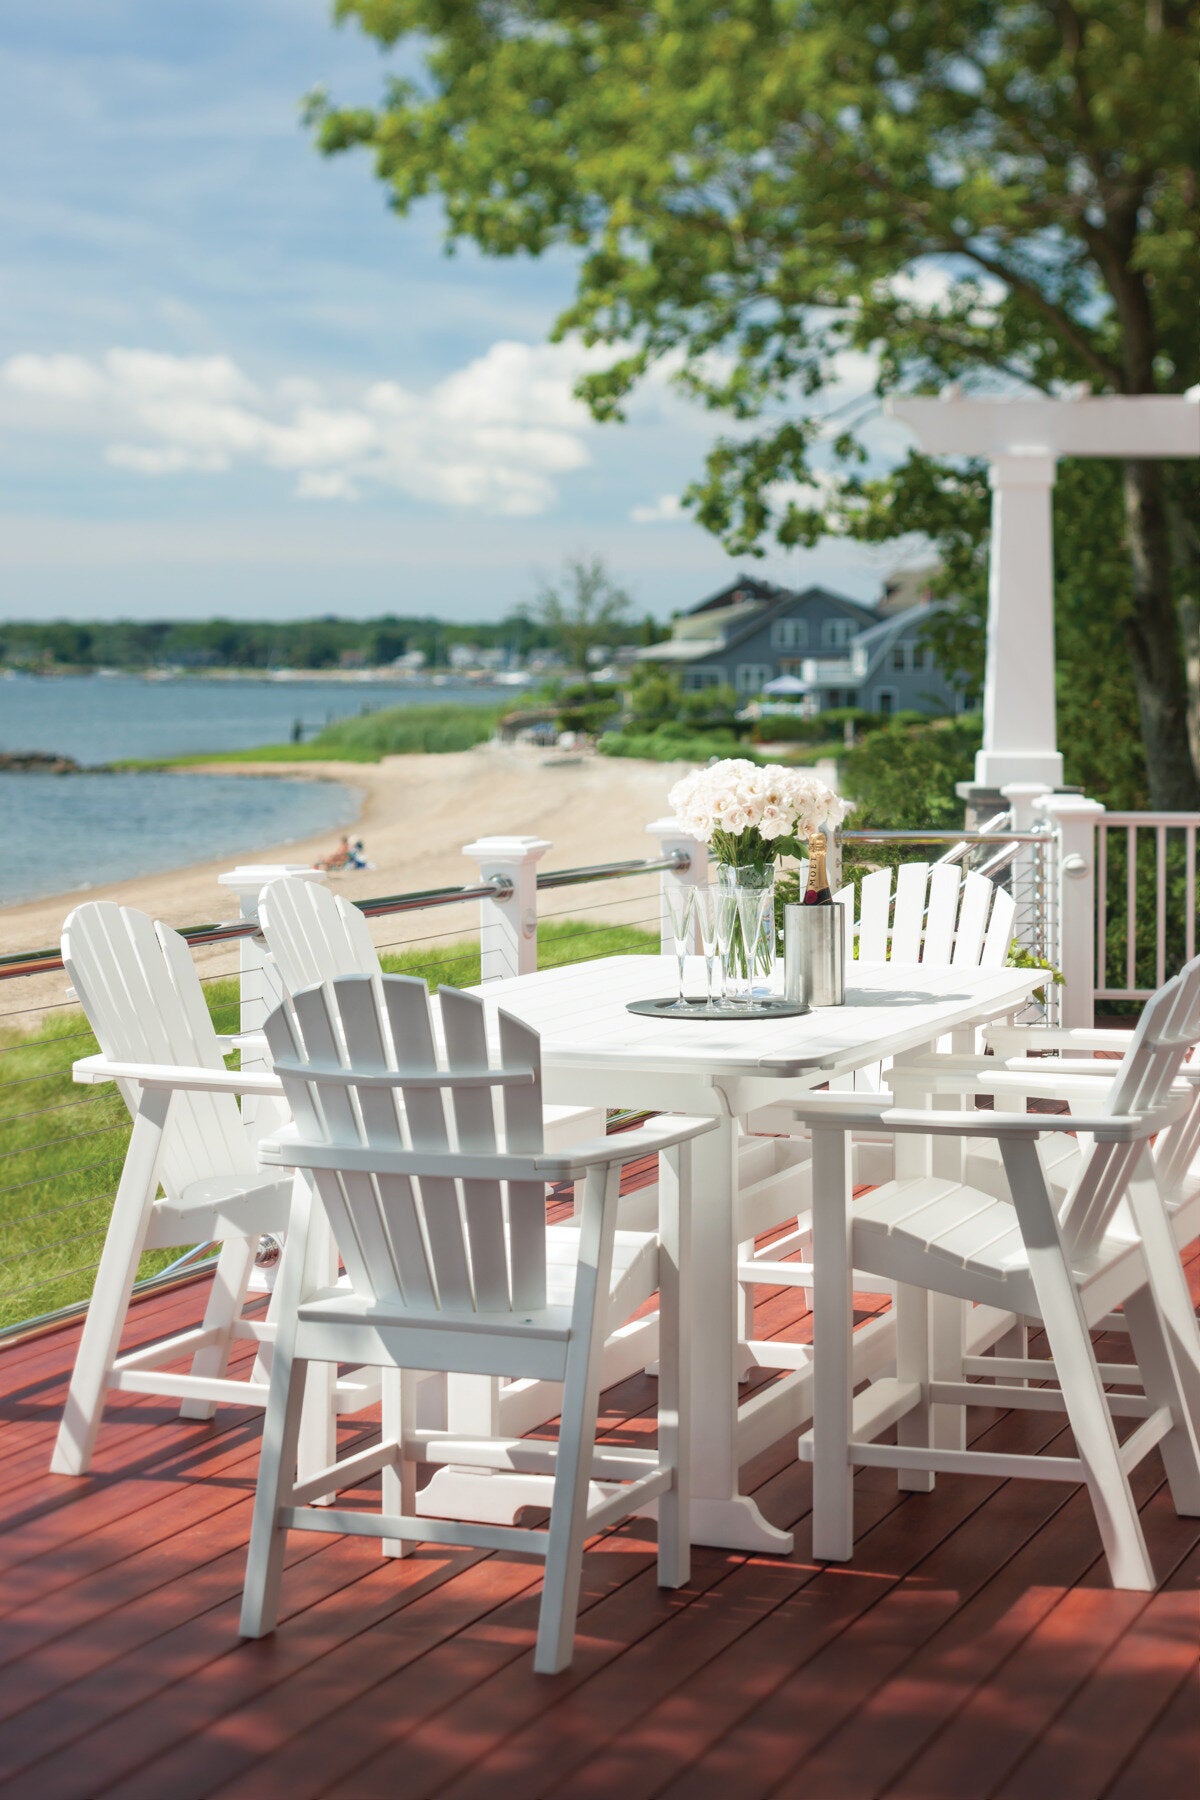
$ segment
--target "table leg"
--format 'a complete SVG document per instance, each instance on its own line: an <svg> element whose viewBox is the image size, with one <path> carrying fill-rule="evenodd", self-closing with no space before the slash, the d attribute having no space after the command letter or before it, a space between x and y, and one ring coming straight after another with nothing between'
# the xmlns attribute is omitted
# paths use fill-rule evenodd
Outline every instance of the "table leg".
<svg viewBox="0 0 1200 1800"><path fill-rule="evenodd" d="M753 1499L739 1493L738 1384L742 1358L738 1329L738 1289L735 1276L737 1173L737 1129L734 1120L724 1119L698 1143L693 1162L693 1198L691 1243L692 1391L693 1397L691 1534L693 1543L786 1555L792 1549L792 1536L767 1522Z"/></svg>
<svg viewBox="0 0 1200 1800"><path fill-rule="evenodd" d="M853 1473L849 1449L852 1422L853 1354L852 1241L849 1136L841 1129L813 1129L813 1310L814 1316L813 1453L813 1555L822 1560L849 1560L853 1550Z"/></svg>

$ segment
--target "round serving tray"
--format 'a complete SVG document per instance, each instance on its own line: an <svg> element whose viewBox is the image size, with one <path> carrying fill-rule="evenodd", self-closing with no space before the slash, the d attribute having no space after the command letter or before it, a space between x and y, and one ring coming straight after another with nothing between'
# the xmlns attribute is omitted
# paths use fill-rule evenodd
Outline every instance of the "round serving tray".
<svg viewBox="0 0 1200 1800"><path fill-rule="evenodd" d="M808 1005L772 998L741 1003L724 1004L711 1010L703 1000L687 1000L683 1010L678 1008L675 998L640 999L627 1003L626 1010L634 1014L672 1020L694 1020L720 1023L741 1020L783 1019L806 1015L811 1010Z"/></svg>

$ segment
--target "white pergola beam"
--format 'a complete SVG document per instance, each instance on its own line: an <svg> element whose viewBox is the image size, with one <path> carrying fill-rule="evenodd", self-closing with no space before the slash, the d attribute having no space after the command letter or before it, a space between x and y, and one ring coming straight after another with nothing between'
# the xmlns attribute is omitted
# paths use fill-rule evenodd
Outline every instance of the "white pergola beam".
<svg viewBox="0 0 1200 1800"><path fill-rule="evenodd" d="M1043 783L1052 790L1062 786L1063 767L1056 741L1053 592L1052 494L1057 458L1066 455L1122 457L1183 457L1200 455L1200 392L1181 396L1088 396L1072 399L968 399L951 389L940 398L888 399L884 410L911 428L923 450L936 455L987 456L991 463L992 510L983 745L976 759L976 784L996 790L1012 784Z"/></svg>
<svg viewBox="0 0 1200 1800"><path fill-rule="evenodd" d="M1200 455L1200 402L1177 396L1093 396L1079 399L1011 399L923 398L887 400L885 411L910 426L923 448L933 454L987 456L1032 454L1057 456L1184 457Z"/></svg>

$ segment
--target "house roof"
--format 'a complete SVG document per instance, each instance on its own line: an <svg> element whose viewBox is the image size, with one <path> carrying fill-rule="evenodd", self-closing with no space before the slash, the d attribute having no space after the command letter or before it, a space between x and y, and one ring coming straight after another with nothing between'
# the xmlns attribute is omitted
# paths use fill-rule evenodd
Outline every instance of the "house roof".
<svg viewBox="0 0 1200 1800"><path fill-rule="evenodd" d="M703 638L676 637L638 650L636 661L690 663L728 654L764 625L806 603L821 600L873 627L878 616L872 607L831 590L815 585L798 592L744 580L736 585L743 591L756 589L755 595L744 604L733 606L728 601L734 587L723 590L683 615L687 621L702 613L711 614L714 624L733 625L724 636Z"/></svg>
<svg viewBox="0 0 1200 1800"><path fill-rule="evenodd" d="M915 626L919 626L935 614L947 610L947 602L941 601L909 607L887 618L859 634L855 641L855 647L866 649L869 659L890 647L893 641Z"/></svg>
<svg viewBox="0 0 1200 1800"><path fill-rule="evenodd" d="M686 611L685 616L691 617L710 611L720 610L742 603L770 603L786 591L773 584L751 577L739 575L733 582Z"/></svg>

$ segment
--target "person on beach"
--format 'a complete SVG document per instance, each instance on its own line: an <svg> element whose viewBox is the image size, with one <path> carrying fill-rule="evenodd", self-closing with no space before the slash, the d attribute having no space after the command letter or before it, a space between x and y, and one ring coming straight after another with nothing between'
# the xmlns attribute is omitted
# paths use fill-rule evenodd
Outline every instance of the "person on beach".
<svg viewBox="0 0 1200 1800"><path fill-rule="evenodd" d="M328 872L334 872L357 866L348 836L342 836L337 849L324 858L317 860L313 866Z"/></svg>

